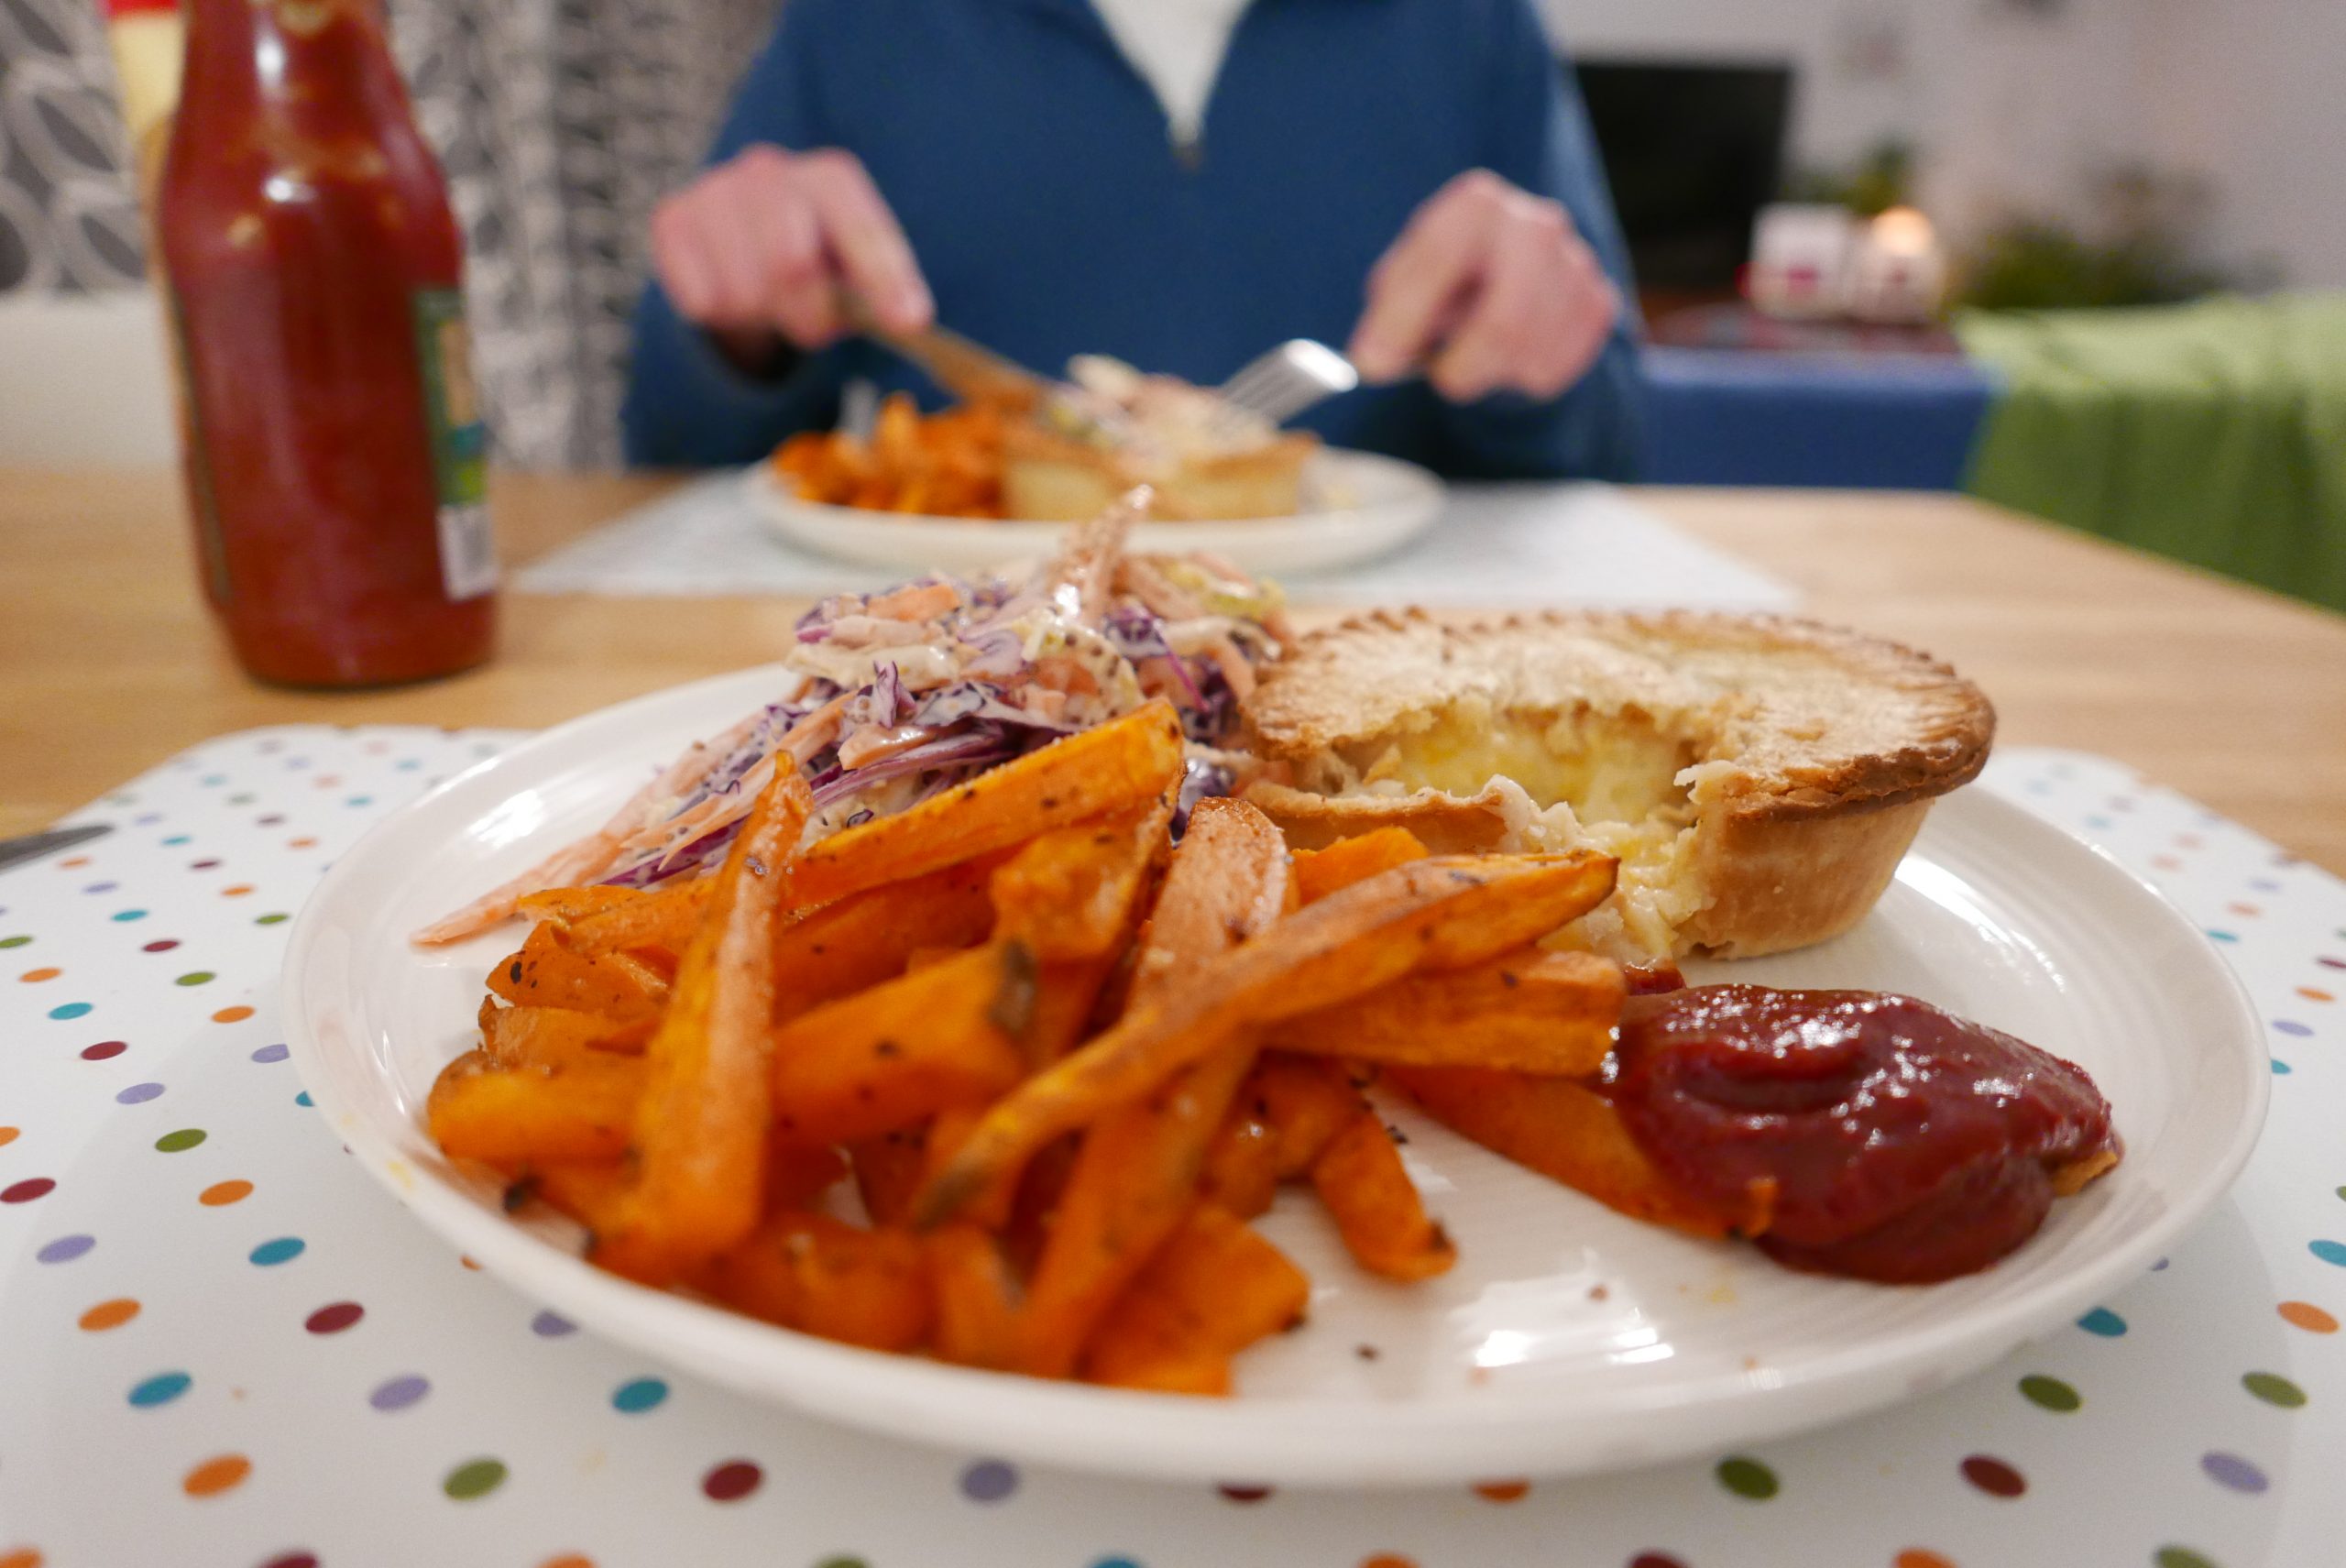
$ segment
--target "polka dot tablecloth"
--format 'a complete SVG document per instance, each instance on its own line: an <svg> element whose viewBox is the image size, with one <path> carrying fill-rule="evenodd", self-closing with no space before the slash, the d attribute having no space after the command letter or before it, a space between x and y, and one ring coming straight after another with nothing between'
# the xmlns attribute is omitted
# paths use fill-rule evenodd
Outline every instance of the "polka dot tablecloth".
<svg viewBox="0 0 2346 1568"><path fill-rule="evenodd" d="M758 1564L762 1568L1184 1568L1257 1563L1289 1568L1713 1568L1769 1563L1895 1568L2268 1568L2346 1562L2346 884L2103 760L2038 751L2000 756L1984 785L2098 841L2173 896L2242 974L2267 1021L2276 1093L2267 1134L2235 1192L2150 1275L1983 1376L1880 1416L1710 1461L1591 1480L1366 1495L1116 1483L875 1440L741 1400L577 1331L455 1257L348 1161L300 1091L277 1032L274 988L288 917L336 852L394 806L512 739L486 733L291 727L224 738L177 759L72 818L115 825L110 837L0 878L0 1566L481 1564L529 1568Z"/></svg>

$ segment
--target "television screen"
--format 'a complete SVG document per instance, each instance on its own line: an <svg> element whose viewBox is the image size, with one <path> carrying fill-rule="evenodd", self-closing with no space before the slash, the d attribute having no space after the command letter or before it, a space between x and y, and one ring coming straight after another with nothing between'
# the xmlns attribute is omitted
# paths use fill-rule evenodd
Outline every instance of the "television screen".
<svg viewBox="0 0 2346 1568"><path fill-rule="evenodd" d="M1711 63L1599 58L1566 65L1575 70L1640 285L1648 289L1727 293L1748 257L1755 215L1779 191L1793 78L1789 64L1763 62Z"/></svg>

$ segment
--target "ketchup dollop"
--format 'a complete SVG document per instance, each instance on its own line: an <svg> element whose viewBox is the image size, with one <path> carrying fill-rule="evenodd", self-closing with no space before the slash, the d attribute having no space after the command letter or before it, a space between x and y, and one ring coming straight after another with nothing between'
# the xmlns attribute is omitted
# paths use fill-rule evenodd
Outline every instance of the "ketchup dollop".
<svg viewBox="0 0 2346 1568"><path fill-rule="evenodd" d="M1902 1284L1935 1281L1984 1268L2024 1243L2044 1222L2056 1190L2055 1171L2081 1175L2115 1161L2116 1148L2108 1103L2081 1069L2023 1042L1909 997L1864 992L1779 990L1753 985L1713 985L1628 998L1620 1024L1611 1095L1634 1140L1672 1182L1725 1212L1748 1212L1756 1195L1770 1218L1757 1245L1792 1267Z"/></svg>

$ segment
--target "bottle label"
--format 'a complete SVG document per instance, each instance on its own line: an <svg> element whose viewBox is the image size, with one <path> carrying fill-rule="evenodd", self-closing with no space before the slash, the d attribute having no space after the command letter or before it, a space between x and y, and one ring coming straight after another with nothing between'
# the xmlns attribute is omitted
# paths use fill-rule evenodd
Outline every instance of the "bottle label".
<svg viewBox="0 0 2346 1568"><path fill-rule="evenodd" d="M451 601L464 601L492 590L499 577L486 499L487 426L481 418L470 366L470 348L461 293L452 289L420 290L413 295L413 313L438 499L437 531L444 587Z"/></svg>

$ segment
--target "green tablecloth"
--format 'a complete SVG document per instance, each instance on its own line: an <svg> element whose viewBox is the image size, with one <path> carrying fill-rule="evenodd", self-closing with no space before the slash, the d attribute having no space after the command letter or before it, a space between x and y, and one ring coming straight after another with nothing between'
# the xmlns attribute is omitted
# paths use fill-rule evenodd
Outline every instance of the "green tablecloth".
<svg viewBox="0 0 2346 1568"><path fill-rule="evenodd" d="M2346 611L2346 292L2263 299L2217 298L2187 305L2133 309L1965 313L1955 326L1966 350L2005 381L1974 455L1966 488L1981 498Z"/></svg>

